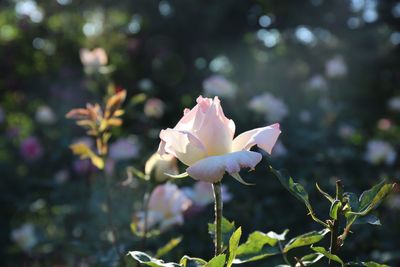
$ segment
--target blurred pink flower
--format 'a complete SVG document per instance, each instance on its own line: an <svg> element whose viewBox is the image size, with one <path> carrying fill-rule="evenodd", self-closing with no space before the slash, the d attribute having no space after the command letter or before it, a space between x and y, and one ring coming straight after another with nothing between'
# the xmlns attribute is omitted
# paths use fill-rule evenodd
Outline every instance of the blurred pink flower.
<svg viewBox="0 0 400 267"><path fill-rule="evenodd" d="M137 157L139 152L139 144L137 140L137 138L132 136L132 137L125 138L121 138L116 141L110 145L109 153L109 157L112 159L117 160L125 160Z"/></svg>
<svg viewBox="0 0 400 267"><path fill-rule="evenodd" d="M163 101L157 98L151 98L147 100L144 107L144 114L148 117L156 118L160 118L164 115L165 105Z"/></svg>
<svg viewBox="0 0 400 267"><path fill-rule="evenodd" d="M250 101L248 105L249 109L257 113L262 114L265 116L266 121L280 121L288 115L289 111L286 105L283 100L276 97L269 93L263 93L263 94L253 97Z"/></svg>
<svg viewBox="0 0 400 267"><path fill-rule="evenodd" d="M218 96L224 98L231 98L235 97L236 91L235 85L231 82L221 75L212 75L203 81L203 86L204 94L207 96Z"/></svg>
<svg viewBox="0 0 400 267"><path fill-rule="evenodd" d="M90 72L98 71L101 67L106 65L108 62L108 58L106 53L104 49L102 48L96 48L92 50L86 49L87 48L84 48L80 49L80 58L82 63L87 71Z"/></svg>
<svg viewBox="0 0 400 267"><path fill-rule="evenodd" d="M332 78L338 78L346 75L347 73L347 66L342 56L338 55L336 55L336 56L327 61L325 65L325 73L327 77Z"/></svg>
<svg viewBox="0 0 400 267"><path fill-rule="evenodd" d="M191 110L185 108L184 115L178 123L173 129L169 128L161 131L160 136L161 140L158 151L162 155L167 153L173 155L189 167L186 170L189 175L197 180L209 182L216 182L221 180L226 171L235 178L240 180L239 173L240 169L246 167L253 168L261 161L262 157L260 153L248 151L255 145L270 153L281 132L279 128L279 124L254 129L243 133L233 139L235 132L235 125L233 121L225 117L218 96L213 99L200 96L197 99L197 105Z"/></svg>
<svg viewBox="0 0 400 267"><path fill-rule="evenodd" d="M187 196L192 200L193 205L203 207L208 205L214 202L214 197L213 193L212 184L211 183L199 181L195 183L193 187L188 187L182 188L182 190L185 194ZM222 185L222 194L223 202L229 202L232 198L232 196L228 191L227 187L224 185Z"/></svg>
<svg viewBox="0 0 400 267"><path fill-rule="evenodd" d="M36 137L29 137L25 139L21 142L20 148L20 152L23 157L28 161L32 161L36 160L41 157L43 153L43 149L42 146Z"/></svg>
<svg viewBox="0 0 400 267"><path fill-rule="evenodd" d="M149 229L159 225L160 231L164 231L176 224L181 225L184 221L183 212L187 210L192 203L188 197L174 184L167 183L162 185L157 186L152 192L149 200L148 221L147 227ZM142 232L144 229L144 212L139 212L137 216L139 220L137 224L138 230Z"/></svg>
<svg viewBox="0 0 400 267"><path fill-rule="evenodd" d="M81 160L82 159L78 159L73 162L73 169L75 172L76 173L80 175L84 175L90 172L92 172L96 171L96 167L93 165L89 159L85 159Z"/></svg>

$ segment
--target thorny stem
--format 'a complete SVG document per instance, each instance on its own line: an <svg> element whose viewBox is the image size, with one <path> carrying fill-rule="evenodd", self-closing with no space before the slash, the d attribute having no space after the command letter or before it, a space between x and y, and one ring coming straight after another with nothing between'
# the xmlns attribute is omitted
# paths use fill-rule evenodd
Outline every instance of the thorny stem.
<svg viewBox="0 0 400 267"><path fill-rule="evenodd" d="M338 211L337 219L332 221L332 225L330 229L331 235L329 252L336 255L337 251L339 248L338 238L339 234L339 226L340 222L339 218L341 217L341 211ZM336 199L340 201L343 201L343 185L341 181L342 180L337 180L336 183ZM329 260L329 267L333 267L334 265L334 261L330 259Z"/></svg>
<svg viewBox="0 0 400 267"><path fill-rule="evenodd" d="M214 196L215 200L215 256L216 256L222 253L222 209L223 211L222 195L221 182L215 182L217 183L213 183Z"/></svg>

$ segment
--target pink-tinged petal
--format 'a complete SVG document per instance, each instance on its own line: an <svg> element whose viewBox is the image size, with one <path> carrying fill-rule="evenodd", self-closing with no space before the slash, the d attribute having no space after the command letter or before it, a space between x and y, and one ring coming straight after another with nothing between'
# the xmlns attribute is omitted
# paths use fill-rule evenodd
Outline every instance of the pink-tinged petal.
<svg viewBox="0 0 400 267"><path fill-rule="evenodd" d="M227 172L230 174L238 173L242 168L253 168L260 162L262 158L261 154L255 152L249 151L239 151L219 156L214 156L208 157L199 161L193 165L186 169L187 173L193 178L197 180L213 183L219 181L223 178L224 173Z"/></svg>
<svg viewBox="0 0 400 267"><path fill-rule="evenodd" d="M189 166L201 159L207 156L207 153L202 142L189 132L182 131L171 129L161 130L160 135L161 141L158 152L162 155L166 153L174 155L178 159L185 164Z"/></svg>
<svg viewBox="0 0 400 267"><path fill-rule="evenodd" d="M276 142L281 132L280 127L278 123L265 127L254 129L243 133L236 137L233 141L232 147L232 151L248 150L255 145L267 152L271 154L272 149Z"/></svg>
<svg viewBox="0 0 400 267"><path fill-rule="evenodd" d="M203 122L200 128L196 129L195 134L204 145L207 151L207 155L222 155L231 152L232 142L234 134L235 128L233 121L226 118L221 107L219 97L215 97L213 101L211 106L209 106L204 116Z"/></svg>

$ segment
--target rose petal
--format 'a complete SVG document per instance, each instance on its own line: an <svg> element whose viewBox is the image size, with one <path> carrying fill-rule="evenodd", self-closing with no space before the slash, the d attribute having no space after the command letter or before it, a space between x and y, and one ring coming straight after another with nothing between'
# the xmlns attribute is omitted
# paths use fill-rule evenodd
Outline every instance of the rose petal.
<svg viewBox="0 0 400 267"><path fill-rule="evenodd" d="M207 153L202 142L189 132L180 131L172 129L161 130L160 134L161 142L158 151L161 155L168 153L173 155L185 164L189 166L202 158L206 157Z"/></svg>
<svg viewBox="0 0 400 267"><path fill-rule="evenodd" d="M215 97L213 101L211 106L209 106L204 115L203 123L201 125L198 129L195 129L194 133L203 144L207 151L207 154L211 156L214 155L222 155L231 152L232 142L234 134L235 128L234 122L225 117L219 101L218 97ZM203 100L205 101L199 103L199 105L204 102L207 100Z"/></svg>
<svg viewBox="0 0 400 267"><path fill-rule="evenodd" d="M239 172L241 168L253 168L260 162L262 158L261 154L255 152L249 151L239 151L219 156L211 156L201 160L196 163L188 168L186 170L191 177L197 180L213 183L219 181L223 178L225 171L231 174Z"/></svg>
<svg viewBox="0 0 400 267"><path fill-rule="evenodd" d="M281 132L280 127L278 123L271 125L266 127L258 128L245 132L236 137L233 141L232 147L232 151L248 150L255 145L267 152L271 154L272 149L276 142Z"/></svg>

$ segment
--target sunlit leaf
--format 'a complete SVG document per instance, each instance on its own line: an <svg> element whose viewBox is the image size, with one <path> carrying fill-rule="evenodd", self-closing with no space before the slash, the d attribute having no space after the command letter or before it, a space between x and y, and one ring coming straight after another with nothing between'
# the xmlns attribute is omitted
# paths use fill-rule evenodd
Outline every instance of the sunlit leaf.
<svg viewBox="0 0 400 267"><path fill-rule="evenodd" d="M196 258L187 256L186 255L182 257L180 261L180 265L182 265L184 267L198 267L203 266L208 263L204 260L200 258Z"/></svg>
<svg viewBox="0 0 400 267"><path fill-rule="evenodd" d="M100 169L103 169L104 167L104 162L102 158L97 155L84 143L79 143L75 144L71 144L70 148L75 155L79 155L81 159L84 159L89 158L93 164L95 166Z"/></svg>
<svg viewBox="0 0 400 267"><path fill-rule="evenodd" d="M239 227L232 235L229 241L228 258L226 264L227 267L231 267L234 259L235 259L237 252L238 247L240 240L240 239L242 232L241 227Z"/></svg>
<svg viewBox="0 0 400 267"><path fill-rule="evenodd" d="M132 257L135 260L147 266L156 267L180 267L182 266L176 263L166 263L162 260L154 258L150 256L143 252L139 251L130 251L132 252L128 252L128 255Z"/></svg>
<svg viewBox="0 0 400 267"><path fill-rule="evenodd" d="M234 222L230 222L225 218L223 217L221 222L222 240L223 245L223 249L226 249L229 242L230 238L236 229L235 226ZM212 237L214 240L215 228L215 224L213 223L209 223L208 226L208 231L209 233Z"/></svg>
<svg viewBox="0 0 400 267"><path fill-rule="evenodd" d="M164 173L166 175L174 179L179 179L188 177L190 175L186 172L183 173L175 175L174 174Z"/></svg>
<svg viewBox="0 0 400 267"><path fill-rule="evenodd" d="M334 202L334 198L331 196L326 192L322 190L318 184L319 183L316 183L316 187L319 192L327 199L332 203Z"/></svg>
<svg viewBox="0 0 400 267"><path fill-rule="evenodd" d="M308 266L312 265L317 262L324 257L324 255L320 253L313 253L304 256L300 259L300 263L301 262L303 266ZM298 263L296 263L295 267L300 267L302 266Z"/></svg>
<svg viewBox="0 0 400 267"><path fill-rule="evenodd" d="M342 206L341 201L339 200L335 200L332 204L330 208L330 210L329 214L332 219L337 220L338 214L338 212Z"/></svg>
<svg viewBox="0 0 400 267"><path fill-rule="evenodd" d="M259 260L281 253L280 252L279 248L275 247L278 242L285 240L285 236L288 231L289 230L285 230L281 235L271 231L266 234L259 231L254 232L250 234L246 242L238 247L236 260L235 258L234 262L235 264Z"/></svg>
<svg viewBox="0 0 400 267"><path fill-rule="evenodd" d="M285 246L283 250L284 253L286 253L292 249L295 248L310 245L319 242L329 231L328 229L324 229L320 231L314 231L300 235L290 240Z"/></svg>
<svg viewBox="0 0 400 267"><path fill-rule="evenodd" d="M330 259L339 263L343 266L344 266L344 262L336 255L332 254L325 249L326 248L320 247L312 247L311 245L311 249L317 252L322 254L329 259Z"/></svg>
<svg viewBox="0 0 400 267"><path fill-rule="evenodd" d="M179 245L182 240L182 237L177 237L179 238L174 238L170 240L167 244L157 250L155 257L157 258L161 257L169 252L177 246Z"/></svg>
<svg viewBox="0 0 400 267"><path fill-rule="evenodd" d="M202 267L224 267L226 258L226 256L225 254L221 254L221 255L216 256L213 258L206 264Z"/></svg>

